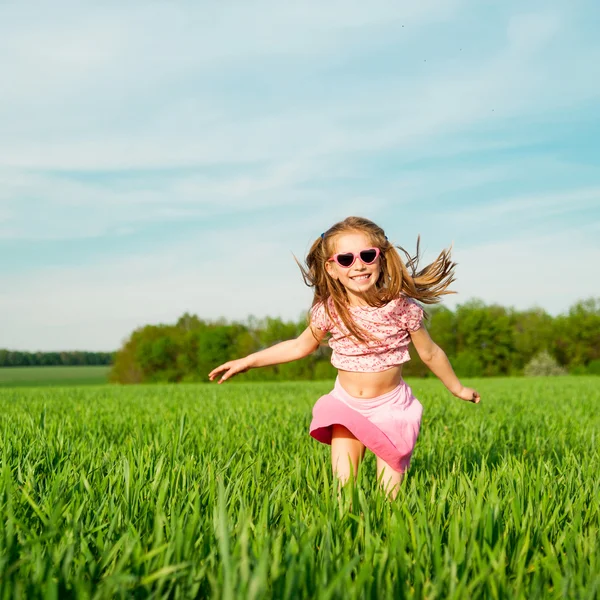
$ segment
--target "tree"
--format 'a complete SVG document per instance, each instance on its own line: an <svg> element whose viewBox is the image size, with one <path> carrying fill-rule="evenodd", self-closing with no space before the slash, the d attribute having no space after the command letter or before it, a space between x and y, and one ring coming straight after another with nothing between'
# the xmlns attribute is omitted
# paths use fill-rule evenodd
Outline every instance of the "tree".
<svg viewBox="0 0 600 600"><path fill-rule="evenodd" d="M522 311L474 300L458 306L454 312L443 306L429 308L430 319L425 323L434 341L445 351L458 375L462 377L519 374L544 350L562 366L567 366L572 373L594 373L600 370L600 299L589 299L575 304L567 314L554 318L538 308ZM247 355L298 335L307 326L304 317L295 322L286 322L279 318L258 319L251 317L244 323L228 323L224 318L210 323L186 312L174 325L149 325L135 331L113 358L112 380L126 383L157 381L206 381L208 373L215 367L229 360ZM250 371L240 376L240 380L329 379L336 373L330 364L331 349L324 342L313 354L299 361ZM411 348L412 360L403 367L405 376L426 377L430 372ZM86 353L44 354L44 360L83 360L86 364L93 359ZM21 364L28 359L21 353L0 351L0 365ZM31 359L39 363L42 359L37 355Z"/></svg>
<svg viewBox="0 0 600 600"><path fill-rule="evenodd" d="M467 352L475 354L483 369L482 375L488 376L509 374L514 370L513 363L515 353L514 332L512 327L510 315L506 308L496 305L486 306L483 302L475 300L463 305L459 305L456 312L457 332L457 352Z"/></svg>
<svg viewBox="0 0 600 600"><path fill-rule="evenodd" d="M585 367L592 361L600 358L600 298L592 298L577 303L571 307L567 315L561 315L555 319L555 329L554 352L560 364L568 366L570 370L579 367Z"/></svg>
<svg viewBox="0 0 600 600"><path fill-rule="evenodd" d="M552 347L554 340L554 333L553 318L540 308L535 308L522 312L512 311L511 316L511 320L514 333L514 345L515 353L514 366L520 371L530 362L532 358L543 350Z"/></svg>
<svg viewBox="0 0 600 600"><path fill-rule="evenodd" d="M431 336L435 341L444 351L450 359L456 355L457 347L457 324L456 315L445 306L435 306L429 310L429 318L425 324Z"/></svg>

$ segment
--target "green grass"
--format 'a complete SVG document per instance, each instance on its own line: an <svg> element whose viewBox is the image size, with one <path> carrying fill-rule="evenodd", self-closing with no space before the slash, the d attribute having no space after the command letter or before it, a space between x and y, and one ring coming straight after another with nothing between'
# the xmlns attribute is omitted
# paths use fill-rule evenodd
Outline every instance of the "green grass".
<svg viewBox="0 0 600 600"><path fill-rule="evenodd" d="M50 366L48 367L6 367L0 368L0 387L68 386L93 385L99 385L107 382L110 366Z"/></svg>
<svg viewBox="0 0 600 600"><path fill-rule="evenodd" d="M0 596L4 598L333 598L597 598L600 593L600 458L599 454L600 390L597 378L527 379L477 381L484 402L478 407L452 398L436 381L413 381L413 389L425 407L423 426L409 474L396 502L389 502L374 483L375 461L369 453L356 482L339 500L331 478L328 448L309 438L307 431L313 402L331 387L326 383L252 384L16 389L0 390Z"/></svg>

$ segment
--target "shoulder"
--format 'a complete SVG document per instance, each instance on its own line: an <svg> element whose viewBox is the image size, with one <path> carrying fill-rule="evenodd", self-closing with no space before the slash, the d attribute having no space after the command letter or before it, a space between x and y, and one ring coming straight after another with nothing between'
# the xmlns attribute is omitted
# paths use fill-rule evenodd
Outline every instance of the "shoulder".
<svg viewBox="0 0 600 600"><path fill-rule="evenodd" d="M409 331L415 331L421 327L424 313L420 305L413 299L406 296L402 295L391 301L393 313L399 321L399 325Z"/></svg>
<svg viewBox="0 0 600 600"><path fill-rule="evenodd" d="M310 321L312 325L325 332L330 330L332 326L331 320L329 316L325 307L325 303L321 301L314 304L310 311ZM331 312L331 307L328 300L328 306Z"/></svg>

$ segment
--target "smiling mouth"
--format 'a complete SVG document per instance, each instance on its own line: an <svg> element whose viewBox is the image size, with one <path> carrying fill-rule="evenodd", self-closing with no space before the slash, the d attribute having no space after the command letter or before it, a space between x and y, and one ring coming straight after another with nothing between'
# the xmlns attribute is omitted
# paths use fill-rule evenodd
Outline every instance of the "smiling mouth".
<svg viewBox="0 0 600 600"><path fill-rule="evenodd" d="M365 274L367 275L362 275L354 276L349 279L352 279L353 281L357 281L359 282L368 280L370 278L370 274Z"/></svg>

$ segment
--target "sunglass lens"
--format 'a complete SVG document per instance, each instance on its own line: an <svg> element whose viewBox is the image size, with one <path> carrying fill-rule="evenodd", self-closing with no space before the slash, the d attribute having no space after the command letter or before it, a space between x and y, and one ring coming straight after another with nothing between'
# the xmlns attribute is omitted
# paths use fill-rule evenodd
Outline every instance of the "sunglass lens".
<svg viewBox="0 0 600 600"><path fill-rule="evenodd" d="M347 254L340 254L337 256L337 260L339 264L343 267L347 267L351 266L354 260L354 255L349 253Z"/></svg>
<svg viewBox="0 0 600 600"><path fill-rule="evenodd" d="M360 257L362 261L366 264L370 264L374 262L377 256L377 251L374 249L368 249L370 250L365 250L360 252Z"/></svg>

